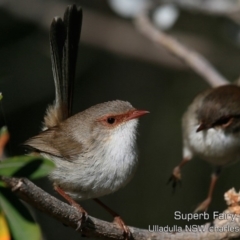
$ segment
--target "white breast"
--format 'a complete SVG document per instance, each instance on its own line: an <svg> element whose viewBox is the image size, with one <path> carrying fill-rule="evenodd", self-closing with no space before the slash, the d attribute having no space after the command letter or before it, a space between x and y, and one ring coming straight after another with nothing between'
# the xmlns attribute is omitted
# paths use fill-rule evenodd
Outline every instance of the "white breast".
<svg viewBox="0 0 240 240"><path fill-rule="evenodd" d="M201 158L210 162L216 165L222 165L239 160L240 158L240 136L235 136L234 138L232 134L225 135L224 130L220 128L212 128L204 131L196 132L198 126L192 124L189 129L188 134L184 142L184 157L192 157L193 155L197 155Z"/></svg>
<svg viewBox="0 0 240 240"><path fill-rule="evenodd" d="M124 186L129 181L133 175L137 165L136 140L136 135L137 119L134 119L116 128L110 138L105 139L92 150L85 154L79 155L79 159L70 162L61 160L55 161L57 167L50 177L53 181L60 185L71 197L77 200L91 198L96 198L113 192Z"/></svg>

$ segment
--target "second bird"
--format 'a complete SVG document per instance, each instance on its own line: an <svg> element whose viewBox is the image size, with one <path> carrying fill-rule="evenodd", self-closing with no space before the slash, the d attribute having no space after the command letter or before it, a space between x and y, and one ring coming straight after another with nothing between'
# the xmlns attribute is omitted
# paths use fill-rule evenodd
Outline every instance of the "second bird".
<svg viewBox="0 0 240 240"><path fill-rule="evenodd" d="M216 88L207 90L197 96L187 110L182 119L183 141L183 160L174 169L170 180L175 188L177 182L181 179L181 168L195 156L198 156L212 164L214 168L207 198L196 208L195 212L202 211L206 211L211 202L214 188L222 167L240 160L240 87L233 85L226 85Z"/></svg>

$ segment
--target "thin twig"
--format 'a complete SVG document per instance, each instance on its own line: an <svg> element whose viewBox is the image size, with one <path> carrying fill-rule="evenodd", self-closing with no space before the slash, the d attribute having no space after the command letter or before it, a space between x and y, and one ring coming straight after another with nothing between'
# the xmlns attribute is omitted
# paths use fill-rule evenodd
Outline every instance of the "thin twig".
<svg viewBox="0 0 240 240"><path fill-rule="evenodd" d="M183 61L189 66L197 73L204 78L204 80L208 82L212 87L221 86L219 85L229 84L229 81L223 77L220 73L215 70L213 66L209 63L207 59L206 59L198 53L184 46L172 37L161 31L153 26L148 17L146 12L145 12L138 15L135 20L136 25L138 30L155 43L164 47L171 53Z"/></svg>

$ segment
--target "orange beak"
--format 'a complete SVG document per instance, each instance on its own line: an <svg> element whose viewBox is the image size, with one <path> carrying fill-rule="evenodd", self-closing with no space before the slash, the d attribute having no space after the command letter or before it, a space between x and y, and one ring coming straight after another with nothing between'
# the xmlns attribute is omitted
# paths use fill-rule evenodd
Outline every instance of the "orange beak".
<svg viewBox="0 0 240 240"><path fill-rule="evenodd" d="M135 110L131 111L125 120L127 121L133 119L138 118L144 115L149 113L149 111L143 110Z"/></svg>

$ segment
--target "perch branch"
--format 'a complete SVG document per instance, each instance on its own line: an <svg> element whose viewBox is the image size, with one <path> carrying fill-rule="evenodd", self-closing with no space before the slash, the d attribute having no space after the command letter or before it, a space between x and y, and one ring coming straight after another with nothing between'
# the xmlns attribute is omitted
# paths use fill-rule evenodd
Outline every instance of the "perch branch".
<svg viewBox="0 0 240 240"><path fill-rule="evenodd" d="M158 45L161 45L171 53L183 61L197 73L201 76L213 87L222 85L230 83L228 80L224 78L221 74L216 71L213 66L209 63L207 59L206 59L198 53L184 46L173 38L160 30L153 26L148 17L146 12L145 12L138 15L135 20L135 24L138 30L148 38Z"/></svg>
<svg viewBox="0 0 240 240"><path fill-rule="evenodd" d="M76 209L68 204L64 203L42 190L27 179L12 178L6 177L0 177L0 179L6 183L8 187L12 189L21 199L33 206L39 210L46 213L61 222L75 229L78 227L78 221L81 217L81 213ZM169 240L178 240L183 239L187 240L202 239L213 239L218 240L229 239L233 239L240 236L240 220L239 222L237 217L235 221L227 220L229 221L216 219L213 226L217 228L225 229L225 231L207 231L211 225L208 223L202 226L206 231L190 232L185 230L174 233L162 232L140 229L133 227L129 227L132 234L132 239L139 240L151 239L154 240L162 239ZM116 224L107 222L90 216L82 223L82 228L77 231L80 233L88 237L92 237L106 239L124 239L123 232ZM239 230L234 232L228 231L226 230L234 228Z"/></svg>

